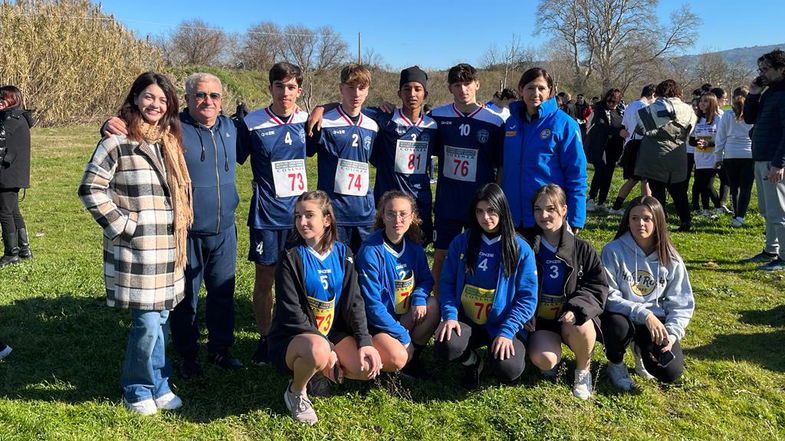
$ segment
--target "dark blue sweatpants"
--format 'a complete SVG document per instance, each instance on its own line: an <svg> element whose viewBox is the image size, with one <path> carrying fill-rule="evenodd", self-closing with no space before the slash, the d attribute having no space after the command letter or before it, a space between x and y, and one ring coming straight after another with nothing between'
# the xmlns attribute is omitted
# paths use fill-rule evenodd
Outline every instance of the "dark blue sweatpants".
<svg viewBox="0 0 785 441"><path fill-rule="evenodd" d="M236 259L237 253L237 235L236 228L233 224L230 228L216 235L188 235L188 260L185 272L185 297L175 308L170 317L171 334L175 350L185 356L195 356L199 350L198 340L200 335L197 311L198 296L203 280L207 292L205 313L208 336L207 349L208 353L224 354L234 342L235 311L234 302Z"/></svg>

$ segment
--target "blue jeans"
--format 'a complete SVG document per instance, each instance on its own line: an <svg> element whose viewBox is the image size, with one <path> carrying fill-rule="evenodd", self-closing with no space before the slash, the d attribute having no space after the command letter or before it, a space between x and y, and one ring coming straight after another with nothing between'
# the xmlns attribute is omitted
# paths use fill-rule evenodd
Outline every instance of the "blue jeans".
<svg viewBox="0 0 785 441"><path fill-rule="evenodd" d="M185 298L173 309L171 317L171 329L174 348L181 355L194 357L198 354L200 331L197 313L197 306L200 289L203 281L207 292L206 297L205 320L208 333L207 352L213 354L225 354L234 341L235 313L234 297L237 249L237 228L233 225L224 231L214 235L188 235L188 259L185 271Z"/></svg>
<svg viewBox="0 0 785 441"><path fill-rule="evenodd" d="M169 316L169 310L157 311L152 311L132 309L131 314L132 325L125 356L120 382L124 392L124 397L127 402L132 403L152 398L157 398L171 392L168 383L168 378L171 374L171 366L166 362L165 345L169 329L167 321Z"/></svg>

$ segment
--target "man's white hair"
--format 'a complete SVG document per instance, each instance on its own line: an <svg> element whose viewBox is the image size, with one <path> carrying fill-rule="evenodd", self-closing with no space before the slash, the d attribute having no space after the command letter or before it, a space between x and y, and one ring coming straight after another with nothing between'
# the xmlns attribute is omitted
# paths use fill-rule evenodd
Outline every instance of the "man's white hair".
<svg viewBox="0 0 785 441"><path fill-rule="evenodd" d="M197 72L188 76L185 82L185 88L186 94L191 94L195 89L197 84L204 82L215 81L219 86L222 93L222 84L220 79L216 76L212 74L203 72Z"/></svg>

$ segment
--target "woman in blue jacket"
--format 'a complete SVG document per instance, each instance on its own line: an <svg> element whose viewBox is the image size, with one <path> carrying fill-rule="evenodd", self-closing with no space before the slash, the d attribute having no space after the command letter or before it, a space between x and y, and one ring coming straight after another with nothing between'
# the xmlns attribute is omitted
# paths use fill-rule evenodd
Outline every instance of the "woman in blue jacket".
<svg viewBox="0 0 785 441"><path fill-rule="evenodd" d="M506 120L503 164L502 187L509 200L513 224L530 240L537 232L531 203L534 193L543 185L554 183L566 190L567 204L570 208L567 220L576 233L585 226L587 175L586 161L581 138L580 127L574 119L558 108L554 94L554 82L549 73L543 68L533 68L524 72L518 84L519 94L523 100L510 105L510 117Z"/></svg>
<svg viewBox="0 0 785 441"><path fill-rule="evenodd" d="M419 360L419 355L430 339L439 321L438 300L430 295L434 283L425 252L421 244L422 236L416 202L409 194L396 190L385 192L379 203L374 226L376 231L366 239L357 256L357 263L360 285L365 302L369 331L373 337L373 344L380 354L384 370L392 372L402 370L406 373L418 378L426 377L425 370Z"/></svg>
<svg viewBox="0 0 785 441"><path fill-rule="evenodd" d="M442 322L436 331L435 352L449 361L459 362L469 368L461 384L468 389L477 388L484 363L483 356L475 350L487 345L490 364L499 379L504 382L514 382L523 372L525 365L525 350L522 338L518 335L533 315L537 301L537 281L535 257L529 245L515 233L507 201L500 187L491 183L479 188L470 206L473 214L469 228L451 242L439 281Z"/></svg>

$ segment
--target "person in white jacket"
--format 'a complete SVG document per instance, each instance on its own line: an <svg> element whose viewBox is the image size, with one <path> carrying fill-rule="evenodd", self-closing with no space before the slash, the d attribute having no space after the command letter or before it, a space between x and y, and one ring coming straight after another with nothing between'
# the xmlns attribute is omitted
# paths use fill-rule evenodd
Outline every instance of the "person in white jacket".
<svg viewBox="0 0 785 441"><path fill-rule="evenodd" d="M634 342L633 350L636 356L636 372L647 378L653 377L665 383L675 382L683 373L683 356L680 344L694 311L694 297L684 262L673 246L668 234L664 211L657 198L643 196L633 200L625 212L614 240L607 244L602 251L601 260L605 268L609 286L609 292L605 311L601 317L606 355L609 361L608 374L612 383L624 390L630 390L634 385L622 360L627 347Z"/></svg>
<svg viewBox="0 0 785 441"><path fill-rule="evenodd" d="M744 102L750 90L745 85L737 88L733 91L732 109L725 112L722 116L716 133L715 168L723 167L728 178L733 211L732 227L740 227L744 225L744 220L751 198L751 192L754 181L754 162L752 158L751 141L749 133L753 126L744 122L743 113Z"/></svg>

